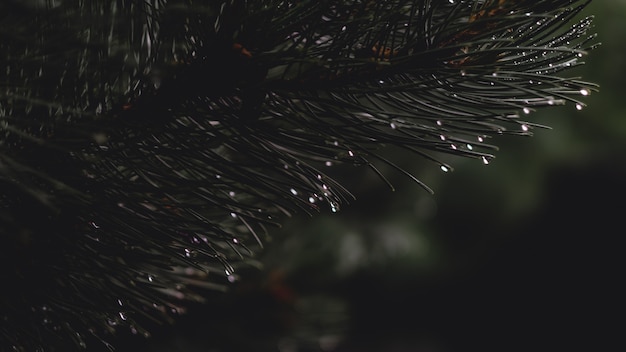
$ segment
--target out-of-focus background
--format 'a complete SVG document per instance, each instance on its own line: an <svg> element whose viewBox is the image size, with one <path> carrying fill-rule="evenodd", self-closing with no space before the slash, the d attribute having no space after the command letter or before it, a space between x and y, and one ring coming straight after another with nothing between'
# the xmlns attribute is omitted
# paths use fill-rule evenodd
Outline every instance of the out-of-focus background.
<svg viewBox="0 0 626 352"><path fill-rule="evenodd" d="M625 350L619 323L623 321L620 288L623 277L623 257L619 243L624 235L626 184L626 1L596 1L582 15L595 15L595 27L602 45L585 58L586 66L564 74L577 75L601 85L600 91L584 99L588 106L579 112L571 104L531 114L531 121L551 126L552 130L536 130L533 138L508 136L491 141L501 147L492 164L457 158L448 159L456 171L444 174L437 166L412 157L402 163L435 191L434 196L395 172L385 172L397 189L394 193L365 168L357 178L340 178L359 199L335 214L321 214L312 218L297 215L273 234L273 240L259 257L263 269L244 271L230 294L215 293L207 305L192 310L173 328L157 329L154 337L146 343L133 341L119 350L182 351L275 351L286 352L321 351L353 352L447 351L592 351Z"/></svg>

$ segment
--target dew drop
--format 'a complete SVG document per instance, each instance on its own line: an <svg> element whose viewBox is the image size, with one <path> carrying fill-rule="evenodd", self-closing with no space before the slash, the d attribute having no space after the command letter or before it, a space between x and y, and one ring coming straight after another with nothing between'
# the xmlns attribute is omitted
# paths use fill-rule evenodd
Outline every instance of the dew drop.
<svg viewBox="0 0 626 352"><path fill-rule="evenodd" d="M392 122L391 124L390 122L390 128L395 129L397 128L396 124Z"/></svg>
<svg viewBox="0 0 626 352"><path fill-rule="evenodd" d="M332 162L331 161L327 161L326 160L325 165L328 167L332 166Z"/></svg>
<svg viewBox="0 0 626 352"><path fill-rule="evenodd" d="M523 111L525 114L529 114L530 113L530 109L526 107L525 108L524 106Z"/></svg>
<svg viewBox="0 0 626 352"><path fill-rule="evenodd" d="M296 191L294 188L291 188L290 191L293 195L298 195L297 189Z"/></svg>
<svg viewBox="0 0 626 352"><path fill-rule="evenodd" d="M233 212L231 212L230 215L232 218L237 218L237 214Z"/></svg>
<svg viewBox="0 0 626 352"><path fill-rule="evenodd" d="M527 132L529 131L529 126L525 124L522 124L521 127L522 131Z"/></svg>
<svg viewBox="0 0 626 352"><path fill-rule="evenodd" d="M443 124L443 122L441 120L437 120L436 123L438 126L442 126Z"/></svg>
<svg viewBox="0 0 626 352"><path fill-rule="evenodd" d="M489 160L486 158L488 157L482 156L482 160L483 164L487 165L489 164Z"/></svg>
<svg viewBox="0 0 626 352"><path fill-rule="evenodd" d="M580 111L581 110L583 109L583 105L579 103L576 104L576 109Z"/></svg>
<svg viewBox="0 0 626 352"><path fill-rule="evenodd" d="M127 319L126 315L122 312L119 312L119 315L122 320L126 320Z"/></svg>
<svg viewBox="0 0 626 352"><path fill-rule="evenodd" d="M337 203L333 201L330 202L331 211L334 213L338 212L340 209L338 203Z"/></svg>
<svg viewBox="0 0 626 352"><path fill-rule="evenodd" d="M581 95L586 96L590 95L590 91L586 89L581 89L580 92Z"/></svg>
<svg viewBox="0 0 626 352"><path fill-rule="evenodd" d="M313 197L309 197L308 200L310 203L315 203L316 199Z"/></svg>
<svg viewBox="0 0 626 352"><path fill-rule="evenodd" d="M354 157L354 153L350 150L349 149L348 154L350 157Z"/></svg>
<svg viewBox="0 0 626 352"><path fill-rule="evenodd" d="M443 135L440 135L440 139L443 141L447 140L445 139L447 138Z"/></svg>
<svg viewBox="0 0 626 352"><path fill-rule="evenodd" d="M153 282L154 280L153 276L152 275L148 275L148 277L147 277L149 282Z"/></svg>
<svg viewBox="0 0 626 352"><path fill-rule="evenodd" d="M477 138L478 142L482 142L480 143L484 142L484 138L481 136L477 136Z"/></svg>
<svg viewBox="0 0 626 352"><path fill-rule="evenodd" d="M441 165L440 167L443 172L449 172L449 168L444 165Z"/></svg>
<svg viewBox="0 0 626 352"><path fill-rule="evenodd" d="M473 146L470 144L466 144L467 149L469 150L473 150Z"/></svg>
<svg viewBox="0 0 626 352"><path fill-rule="evenodd" d="M237 194L233 191L230 191L229 194L230 197L233 197Z"/></svg>

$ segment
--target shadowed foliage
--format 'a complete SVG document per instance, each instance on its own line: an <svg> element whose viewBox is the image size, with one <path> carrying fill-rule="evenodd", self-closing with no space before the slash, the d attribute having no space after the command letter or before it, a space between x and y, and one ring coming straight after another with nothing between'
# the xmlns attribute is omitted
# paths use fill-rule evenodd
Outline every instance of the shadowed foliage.
<svg viewBox="0 0 626 352"><path fill-rule="evenodd" d="M596 85L560 73L582 63L581 59L594 45L590 18L574 19L589 1L563 0L552 1L466 0L448 1L404 0L382 1L211 1L199 3L188 0L5 1L0 6L0 273L2 282L11 282L0 298L2 346L24 351L48 346L52 350L85 345L88 339L104 340L120 328L147 335L145 321L167 322L184 310L188 302L202 299L195 289L226 290L241 265L254 265L254 252L265 243L269 229L294 212L337 211L355 197L333 178L333 166L343 164L367 167L387 181L376 165L391 166L430 191L428 187L379 151L387 145L428 159L445 172L453 168L436 157L441 152L490 162L496 147L487 143L490 136L501 134L529 135L537 125L523 118L533 110L568 103L582 108L581 98L596 90Z"/></svg>

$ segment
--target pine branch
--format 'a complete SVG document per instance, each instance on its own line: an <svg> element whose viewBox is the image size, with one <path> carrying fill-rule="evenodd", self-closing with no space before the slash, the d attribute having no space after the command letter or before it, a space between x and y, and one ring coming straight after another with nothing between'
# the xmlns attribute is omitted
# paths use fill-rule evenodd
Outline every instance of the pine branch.
<svg viewBox="0 0 626 352"><path fill-rule="evenodd" d="M597 85L560 74L583 63L579 60L595 46L590 17L572 23L590 1L564 0L557 1L467 0L447 1L405 0L383 1L212 1L200 5L189 0L33 1L0 3L0 50L3 64L0 76L0 214L2 282L13 282L1 298L0 313L5 322L0 331L3 346L25 351L43 346L85 345L87 337L104 340L121 327L145 334L145 320L169 321L195 296L193 287L200 277L204 286L220 290L236 279L236 266L245 264L264 243L270 227L279 225L281 218L295 212L337 211L355 197L332 177L333 165L342 163L369 167L386 181L375 165L388 164L428 189L421 181L381 155L383 146L396 146L430 160L447 172L452 167L437 159L438 152L490 161L496 148L485 141L497 134L529 135L536 125L523 117L535 110L566 103L583 108L582 98L597 90Z"/></svg>

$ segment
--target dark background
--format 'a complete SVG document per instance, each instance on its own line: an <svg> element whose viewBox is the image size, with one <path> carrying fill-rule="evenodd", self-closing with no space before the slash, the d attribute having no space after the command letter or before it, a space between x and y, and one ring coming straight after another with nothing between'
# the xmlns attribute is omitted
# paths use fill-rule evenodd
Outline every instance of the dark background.
<svg viewBox="0 0 626 352"><path fill-rule="evenodd" d="M477 160L449 158L456 171L444 174L437 166L412 157L401 163L436 191L434 196L391 170L386 171L398 191L392 192L366 169L353 170L339 177L359 199L335 214L321 214L312 218L297 215L273 234L273 240L259 257L263 269L244 271L230 294L208 293L209 303L192 310L173 327L155 328L155 336L148 341L128 340L118 350L181 351L346 351L589 351L624 350L623 335L622 281L623 271L622 241L626 193L626 95L624 91L626 55L626 1L594 1L582 15L595 14L595 25L602 45L585 58L588 65L567 73L601 84L600 92L584 99L588 106L580 112L571 105L536 112L529 118L534 122L551 126L553 130L535 130L534 138L504 136L492 141L501 147L492 163L486 166Z"/></svg>

